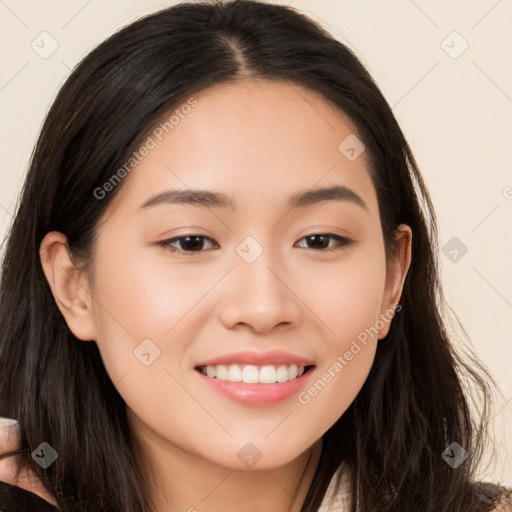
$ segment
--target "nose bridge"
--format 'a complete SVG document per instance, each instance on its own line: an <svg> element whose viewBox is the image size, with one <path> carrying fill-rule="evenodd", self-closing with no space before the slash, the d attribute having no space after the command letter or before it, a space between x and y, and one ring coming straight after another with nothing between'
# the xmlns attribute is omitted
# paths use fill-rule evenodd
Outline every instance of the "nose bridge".
<svg viewBox="0 0 512 512"><path fill-rule="evenodd" d="M282 295L282 291L283 283L275 276L276 260L275 251L266 249L253 261L250 263L243 259L236 265L235 272L239 284L243 289L245 294L251 295L253 299L258 298L262 300L271 298L270 296ZM280 268L284 268L281 263Z"/></svg>
<svg viewBox="0 0 512 512"><path fill-rule="evenodd" d="M285 263L276 248L267 247L270 242L270 237L266 237L264 243L260 243L254 236L247 236L236 248L236 255L234 268L230 275L230 287L221 311L221 319L228 326L233 326L238 323L251 325L255 330L267 330L279 324L294 324L298 321L300 314L300 308L294 295L289 288L287 273L284 271Z"/></svg>
<svg viewBox="0 0 512 512"><path fill-rule="evenodd" d="M283 284L275 275L276 267L284 268L283 263L277 264L281 261L276 247L271 247L270 237L266 237L261 244L254 236L248 236L237 246L236 251L239 258L235 268L235 273L238 284L245 295L253 301L261 301L262 305L270 301L276 301L278 296L284 296Z"/></svg>

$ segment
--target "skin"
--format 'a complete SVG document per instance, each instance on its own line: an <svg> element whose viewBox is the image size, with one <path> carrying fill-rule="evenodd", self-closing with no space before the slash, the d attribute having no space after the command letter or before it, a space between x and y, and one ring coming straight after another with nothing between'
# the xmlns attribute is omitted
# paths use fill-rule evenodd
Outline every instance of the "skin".
<svg viewBox="0 0 512 512"><path fill-rule="evenodd" d="M49 232L41 244L41 261L57 304L76 338L98 345L108 373L126 403L131 427L143 444L149 469L155 475L155 497L163 510L206 509L211 512L233 509L247 511L299 512L318 462L321 436L337 421L358 394L372 366L378 341L388 334L389 321L317 395L304 405L294 395L272 406L244 405L218 393L205 384L193 367L200 361L238 350L282 350L314 361L315 368L307 383L311 386L349 348L358 335L398 304L410 260L411 228L402 224L397 230L398 254L386 262L376 194L368 171L365 153L351 162L337 148L355 129L348 117L316 94L285 82L262 81L216 86L196 96L198 104L126 177L112 207L99 226L91 268L85 273L75 266L67 250L63 233ZM236 204L237 210L178 204L139 208L151 195L172 188L200 188L226 193ZM286 203L293 193L335 185L349 187L365 201L367 210L350 201L328 201L290 210ZM188 257L179 241L174 243L175 252L157 242L189 234L205 235L203 251ZM303 237L329 232L354 240L351 244L328 252ZM134 357L133 350L148 337L160 349L160 355L147 367ZM249 235L264 249L261 255L250 265L237 254L236 247ZM245 467L236 453L250 441L263 456L252 468ZM332 238L328 248L337 247Z"/></svg>

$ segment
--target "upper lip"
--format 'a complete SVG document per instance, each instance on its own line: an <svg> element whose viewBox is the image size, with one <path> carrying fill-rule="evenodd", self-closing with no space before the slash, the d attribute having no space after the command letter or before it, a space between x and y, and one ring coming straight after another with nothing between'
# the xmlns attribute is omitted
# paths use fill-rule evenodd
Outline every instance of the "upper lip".
<svg viewBox="0 0 512 512"><path fill-rule="evenodd" d="M282 351L275 350L266 352L248 351L244 351L228 353L211 359L206 360L196 364L196 367L204 366L227 365L233 364L246 365L287 365L308 366L313 365L313 362L305 358Z"/></svg>

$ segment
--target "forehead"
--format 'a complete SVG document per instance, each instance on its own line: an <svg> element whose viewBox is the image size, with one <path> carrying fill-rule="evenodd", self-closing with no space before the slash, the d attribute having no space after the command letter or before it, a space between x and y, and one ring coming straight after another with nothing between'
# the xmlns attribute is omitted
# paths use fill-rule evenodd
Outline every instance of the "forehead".
<svg viewBox="0 0 512 512"><path fill-rule="evenodd" d="M193 102L185 100L183 104L196 105L180 111L180 105L165 115L149 136L151 148L134 168L123 184L120 200L132 211L143 203L150 195L169 189L204 189L221 191L231 197L237 206L264 206L284 202L297 191L343 184L358 193L372 209L376 207L376 199L368 168L364 150L357 159L349 159L343 151L344 141L352 139L357 131L349 117L317 93L286 81L244 81L215 86L193 96Z"/></svg>

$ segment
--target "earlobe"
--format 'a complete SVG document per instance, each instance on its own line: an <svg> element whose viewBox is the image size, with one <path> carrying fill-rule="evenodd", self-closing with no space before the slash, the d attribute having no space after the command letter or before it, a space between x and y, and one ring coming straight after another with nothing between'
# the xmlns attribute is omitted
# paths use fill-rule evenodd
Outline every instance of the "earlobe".
<svg viewBox="0 0 512 512"><path fill-rule="evenodd" d="M70 329L77 338L84 341L95 340L95 334L92 310L92 298L84 272L77 268L72 259L67 243L67 239L65 235L55 230L46 234L40 246L40 258L44 273L48 282L57 305Z"/></svg>
<svg viewBox="0 0 512 512"><path fill-rule="evenodd" d="M396 307L399 302L402 292L406 276L410 266L411 260L412 232L409 226L405 224L400 224L395 231L395 239L397 242L397 252L394 258L388 262L386 277L386 283L381 312L381 319L384 314L383 326L381 330L380 328L378 338L381 339L387 336Z"/></svg>

